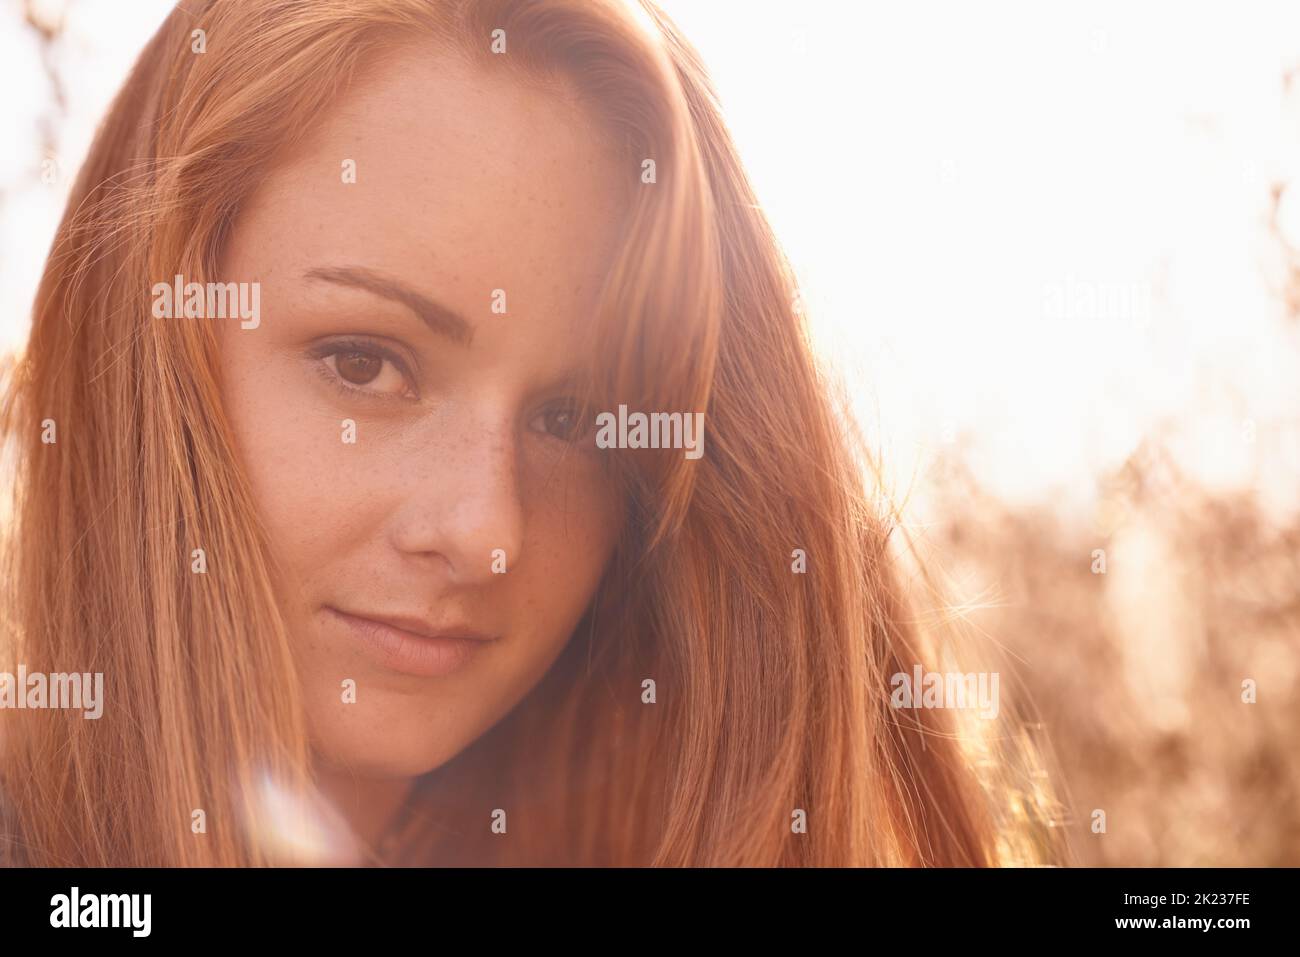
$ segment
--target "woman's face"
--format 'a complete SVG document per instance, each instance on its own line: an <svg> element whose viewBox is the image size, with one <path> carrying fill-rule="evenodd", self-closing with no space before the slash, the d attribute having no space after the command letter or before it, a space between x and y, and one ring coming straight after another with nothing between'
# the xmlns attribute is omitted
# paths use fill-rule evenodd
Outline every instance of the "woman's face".
<svg viewBox="0 0 1300 957"><path fill-rule="evenodd" d="M323 117L308 143L263 183L240 213L218 280L261 283L261 318L254 329L221 319L224 399L283 578L281 601L290 626L315 748L327 767L370 778L411 777L443 764L497 722L537 683L562 650L593 595L620 532L621 501L604 478L588 419L577 421L570 403L599 289L633 177L576 107L553 95L532 92L505 71L481 70L425 51L394 59L362 80Z"/></svg>

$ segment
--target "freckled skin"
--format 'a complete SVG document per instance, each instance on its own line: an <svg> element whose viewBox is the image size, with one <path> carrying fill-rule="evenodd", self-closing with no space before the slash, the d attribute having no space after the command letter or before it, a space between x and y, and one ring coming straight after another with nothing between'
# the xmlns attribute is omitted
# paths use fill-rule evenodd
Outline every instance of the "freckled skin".
<svg viewBox="0 0 1300 957"><path fill-rule="evenodd" d="M546 430L545 408L572 394L562 379L576 369L634 171L608 150L583 112L553 94L532 92L513 78L420 49L375 67L325 116L308 142L264 182L243 209L220 267L223 280L262 283L261 324L257 329L221 326L224 399L283 578L279 589L304 687L313 745L326 769L375 780L406 780L448 761L498 721L538 682L565 645L592 596L618 536L623 504L604 478L593 442L575 444ZM458 672L433 678L397 673L373 661L327 612L326 605L362 613L420 615L440 625L461 624L499 636ZM474 329L468 348L436 335L404 306L363 290L302 277L307 269L351 265L382 273L465 316ZM339 338L379 338L412 367L413 392L392 362L359 395L340 383L341 358L311 352ZM508 315L491 312L493 289L506 290ZM341 183L342 160L356 159L356 184ZM492 574L493 549L506 551L508 573ZM356 444L341 441L343 419L356 420ZM341 683L356 680L357 703L343 704Z"/></svg>

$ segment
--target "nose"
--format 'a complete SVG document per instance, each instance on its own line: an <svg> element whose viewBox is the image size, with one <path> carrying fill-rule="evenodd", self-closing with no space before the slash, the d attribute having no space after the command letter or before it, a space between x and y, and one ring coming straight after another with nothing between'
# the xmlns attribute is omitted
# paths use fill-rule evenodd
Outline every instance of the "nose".
<svg viewBox="0 0 1300 957"><path fill-rule="evenodd" d="M406 456L401 468L407 470L401 503L392 517L390 541L397 550L414 561L443 562L450 583L462 585L484 584L521 560L524 517L519 478L518 445L514 430L508 422L486 423L480 418L458 423L439 422L422 448Z"/></svg>

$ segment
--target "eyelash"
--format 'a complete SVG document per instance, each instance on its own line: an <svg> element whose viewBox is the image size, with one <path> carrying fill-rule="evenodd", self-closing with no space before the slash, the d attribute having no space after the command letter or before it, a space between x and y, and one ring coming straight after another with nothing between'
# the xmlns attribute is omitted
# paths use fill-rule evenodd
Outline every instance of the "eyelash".
<svg viewBox="0 0 1300 957"><path fill-rule="evenodd" d="M413 383L413 377L406 361L394 351L372 340L356 339L336 339L311 349L311 353L318 361L316 367L322 376L343 395L382 402L405 402L418 401L419 395ZM393 395L346 382L335 370L330 368L324 361L330 357L356 354L373 357L389 363L402 375L414 396ZM543 417L565 405L581 423L584 414L572 399L563 399L547 404L532 420ZM540 429L539 434L567 445L575 446L594 430L594 426L585 429L574 439L566 439Z"/></svg>
<svg viewBox="0 0 1300 957"><path fill-rule="evenodd" d="M590 420L573 399L564 399L550 403L542 409L534 419L545 417L549 413L553 411L564 411L566 407L577 421L581 429L576 438L570 439L561 437L545 431L540 432L545 436L569 446L577 446L594 431L594 426L588 424Z"/></svg>
<svg viewBox="0 0 1300 957"><path fill-rule="evenodd" d="M316 366L321 375L343 395L382 402L409 402L418 400L419 396L408 364L401 356L391 349L371 340L357 339L336 339L311 349L311 354L320 361ZM395 395L348 383L336 370L330 368L326 361L330 356L359 355L372 357L391 364L403 377L409 390L415 395Z"/></svg>

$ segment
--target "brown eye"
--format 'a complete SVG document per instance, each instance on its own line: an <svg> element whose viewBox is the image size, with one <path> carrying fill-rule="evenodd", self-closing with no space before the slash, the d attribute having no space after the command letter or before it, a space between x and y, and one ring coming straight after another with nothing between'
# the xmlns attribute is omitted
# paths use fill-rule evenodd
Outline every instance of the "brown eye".
<svg viewBox="0 0 1300 957"><path fill-rule="evenodd" d="M363 385L372 382L379 374L382 369L384 360L377 356L359 352L337 354L336 365L339 376L346 381L355 385Z"/></svg>
<svg viewBox="0 0 1300 957"><path fill-rule="evenodd" d="M546 423L547 431L559 438L569 438L576 428L575 415L571 409L558 409L546 412Z"/></svg>
<svg viewBox="0 0 1300 957"><path fill-rule="evenodd" d="M324 345L313 351L313 358L319 360L330 382L353 398L387 398L418 399L419 394L403 360L378 344L373 346L360 342L339 342Z"/></svg>
<svg viewBox="0 0 1300 957"><path fill-rule="evenodd" d="M541 413L538 418L542 431L559 440L569 442L575 441L583 435L584 427L582 418L578 410L570 405L556 405Z"/></svg>

